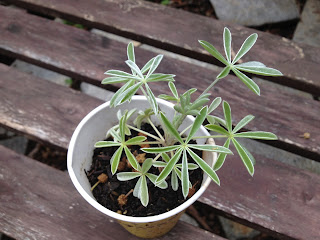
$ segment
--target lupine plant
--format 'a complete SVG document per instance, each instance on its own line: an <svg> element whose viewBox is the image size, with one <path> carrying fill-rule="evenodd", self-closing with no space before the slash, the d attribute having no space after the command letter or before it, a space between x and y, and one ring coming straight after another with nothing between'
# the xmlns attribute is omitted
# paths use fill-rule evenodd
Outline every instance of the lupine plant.
<svg viewBox="0 0 320 240"><path fill-rule="evenodd" d="M129 43L127 49L128 60L124 62L130 67L131 73L115 70L110 70L105 73L110 76L103 80L101 84L125 83L114 95L109 103L112 108L131 100L132 96L140 90L150 104L150 108L139 112L131 125L128 120L133 116L135 109L123 113L118 112L119 124L108 130L108 135L112 137L113 141L100 141L95 144L95 148L106 147L118 147L111 159L111 174L117 174L118 181L126 181L139 178L133 190L133 195L139 198L143 206L147 206L149 200L148 193L147 178L156 186L163 189L168 187L166 180L171 173L171 185L173 190L177 191L181 182L182 194L186 198L191 187L189 179L189 171L200 167L216 184L220 185L220 181L216 171L221 168L228 154L233 154L229 148L232 143L250 175L254 174L255 159L246 148L239 143L238 138L245 138L269 140L277 140L276 134L260 131L238 132L255 117L251 115L246 116L237 124L233 125L230 105L226 101L222 101L221 97L217 97L209 104L210 91L217 82L227 77L231 71L255 94L260 95L260 90L257 84L242 72L268 76L282 76L281 72L275 69L266 67L263 63L253 61L236 64L252 47L257 39L257 34L252 34L245 40L237 54L232 59L231 52L231 32L225 27L223 35L225 57L212 45L205 41L199 41L200 45L225 66L205 91L198 95L196 99L192 101L192 94L196 93L197 89L193 88L179 95L174 82L175 75L158 73L155 72L164 55L158 55L147 62L142 68L138 67L135 61L135 55L133 43ZM174 103L175 114L173 120L169 120L159 107L155 96L150 87L152 82L167 82L172 95L161 94L157 97ZM141 166L130 150L131 145L147 145L157 147L141 147L142 152L154 154L154 158L147 158ZM200 157L194 151L197 150L215 152L219 154L215 164L212 168ZM200 138L225 138L226 140L223 146L194 144L190 141ZM130 172L116 172L123 152L134 170ZM178 133L179 127L188 115L195 116L194 123ZM204 123L206 119L210 123L204 126L211 132L211 136L195 136L195 134ZM142 121L150 124L155 131L156 135L141 130ZM212 114L222 102L224 120ZM163 133L162 135L151 119L154 114L161 124ZM152 166L161 169L158 176L148 172ZM131 129L140 132L139 136L128 138L131 134ZM150 137L154 141L148 141L146 136ZM193 162L188 162L188 156Z"/></svg>

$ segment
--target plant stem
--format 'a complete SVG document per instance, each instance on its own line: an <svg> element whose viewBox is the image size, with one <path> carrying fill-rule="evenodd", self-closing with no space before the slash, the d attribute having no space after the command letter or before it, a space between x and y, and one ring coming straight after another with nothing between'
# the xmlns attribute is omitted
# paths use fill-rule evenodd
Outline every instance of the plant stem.
<svg viewBox="0 0 320 240"><path fill-rule="evenodd" d="M132 129L136 131L144 134L155 139L156 140L157 140L162 143L163 141L161 139L154 135L144 131L140 129L134 127L130 125L126 125L131 129Z"/></svg>
<svg viewBox="0 0 320 240"><path fill-rule="evenodd" d="M200 97L208 92L220 79L217 79L217 78L206 88L208 89L205 89L201 95L200 96Z"/></svg>
<svg viewBox="0 0 320 240"><path fill-rule="evenodd" d="M150 118L148 117L147 121L149 122L149 123L153 128L158 135L164 143L165 140L161 134L152 122Z"/></svg>
<svg viewBox="0 0 320 240"><path fill-rule="evenodd" d="M209 136L198 136L192 137L192 139L196 139L207 138L228 138L228 136L224 135L211 135ZM188 138L183 138L181 139L185 140Z"/></svg>
<svg viewBox="0 0 320 240"><path fill-rule="evenodd" d="M192 124L187 127L182 131L181 130L180 136L181 136L194 125Z"/></svg>
<svg viewBox="0 0 320 240"><path fill-rule="evenodd" d="M161 154L160 152L153 160L154 161L156 161L159 157L160 159Z"/></svg>

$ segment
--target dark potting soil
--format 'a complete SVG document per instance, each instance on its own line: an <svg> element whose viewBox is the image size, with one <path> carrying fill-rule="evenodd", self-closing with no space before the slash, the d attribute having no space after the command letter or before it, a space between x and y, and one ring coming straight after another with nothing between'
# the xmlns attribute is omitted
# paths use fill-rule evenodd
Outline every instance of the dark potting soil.
<svg viewBox="0 0 320 240"><path fill-rule="evenodd" d="M90 170L86 173L90 183L92 186L98 182L98 176L104 172L108 177L107 182L98 184L93 190L93 195L100 204L112 211L129 216L141 217L157 215L171 210L185 202L188 198L184 200L180 183L177 191L172 190L171 183L171 175L167 176L168 189L161 189L157 187L147 178L148 189L149 193L149 203L147 207L143 206L138 198L134 197L132 193L128 196L127 204L120 206L118 203L118 197L122 194L126 194L133 190L138 179L138 178L128 181L118 181L116 174L112 176L111 169L110 160L117 147L110 147L106 148L97 148L94 150L93 161ZM199 168L198 169L189 171L189 177L195 192L200 188L203 176L203 171ZM155 157L153 154L147 154L143 156L144 152L140 150L140 146L131 146L130 150L135 156L144 158ZM119 165L123 165L123 169L121 171L126 172L133 171L126 163L125 153L123 153L121 157L121 161ZM150 124L143 124L141 129L152 134L156 135L156 133ZM154 174L159 175L159 169L152 166L149 172ZM132 137L138 136L138 132L131 130ZM195 151L200 157L202 153L201 151ZM148 137L147 141L154 141L152 138ZM188 162L195 162L189 158ZM149 147L155 147L158 145L152 145ZM159 132L163 132L160 128ZM106 140L112 140L111 138Z"/></svg>

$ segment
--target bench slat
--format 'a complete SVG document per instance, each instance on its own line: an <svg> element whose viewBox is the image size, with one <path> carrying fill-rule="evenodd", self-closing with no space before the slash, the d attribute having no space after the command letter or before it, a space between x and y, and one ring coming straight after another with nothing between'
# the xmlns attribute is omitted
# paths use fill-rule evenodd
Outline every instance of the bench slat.
<svg viewBox="0 0 320 240"><path fill-rule="evenodd" d="M93 208L79 195L71 182L67 173L57 170L46 165L16 153L0 145L0 161L1 165L0 174L0 231L8 235L17 239L77 239L81 240L96 239L141 239L131 235L126 231L114 220L99 212ZM213 239L222 240L225 239L186 223L179 221L177 225L166 237L183 240L186 239Z"/></svg>
<svg viewBox="0 0 320 240"><path fill-rule="evenodd" d="M316 239L318 229L320 212L320 177L297 169L271 159L266 159L260 156L255 156L257 160L255 176L253 180L249 175L238 157L229 156L223 168L218 173L221 179L222 188L212 183L200 201L213 207L222 214L236 219L276 236L287 236L298 239ZM0 107L0 115L9 119L1 124L11 124L16 118L18 123L13 127L24 133L31 135L36 139L41 139L66 149L72 132L82 117L101 101L92 98L80 93L76 93L72 90L34 77L27 74L21 73L6 66L2 65L0 75L0 93L2 105ZM39 110L33 111L22 107L28 105L28 99L32 99L32 108ZM37 89L51 89L43 94ZM18 91L24 87L26 91ZM6 105L16 107L10 109ZM47 110L43 113L45 107L51 110ZM57 139L64 139L59 143ZM296 227L299 220L299 229ZM67 106L61 102L68 103ZM75 110L70 112L70 108Z"/></svg>
<svg viewBox="0 0 320 240"><path fill-rule="evenodd" d="M229 24L222 21L218 21L213 19L141 0L118 0L120 1L106 0L94 1L89 3L85 0L75 0L71 1L55 0L46 1L38 0L4 0L10 3L47 14L58 16L93 27L108 31L147 43L152 45L195 58L217 64L214 60L205 53L198 43L198 39L205 40L213 43L218 49L223 51L222 38L223 27L228 26L233 34L235 52L240 47L245 37L254 32L259 32L259 39L256 46L251 50L251 54L242 58L247 61L253 60L260 61L271 67L281 70L286 75L282 78L266 78L272 81L296 88L317 95L320 93L320 80L318 76L320 75L320 49L303 44L293 42L289 40L274 35L243 27Z"/></svg>
<svg viewBox="0 0 320 240"><path fill-rule="evenodd" d="M100 85L101 79L105 78L104 71L111 68L116 69L128 70L123 62L126 55L126 48L125 44L72 27L24 13L19 10L4 7L0 7L0 15L4 17L0 18L0 52L29 61L69 76ZM319 116L320 102L305 98L293 92L280 89L276 85L264 82L260 83L262 96L258 98L235 77L231 76L219 83L213 92L213 96L221 96L231 104L234 119L236 123L247 114L253 114L257 117L248 127L253 130L271 131L278 135L280 141L268 142L268 144L274 144L278 147L315 160L320 160L320 135L314 134L320 130L316 120ZM184 91L192 87L197 87L200 91L206 88L217 74L216 70L197 66L192 64L167 57L163 61L159 68L159 72L176 74L177 86L179 90ZM140 66L156 54L152 52L137 48L136 53ZM162 83L154 83L154 88L156 95L168 91L168 87ZM300 136L306 132L311 133L311 138L307 140ZM223 111L219 111L220 117Z"/></svg>

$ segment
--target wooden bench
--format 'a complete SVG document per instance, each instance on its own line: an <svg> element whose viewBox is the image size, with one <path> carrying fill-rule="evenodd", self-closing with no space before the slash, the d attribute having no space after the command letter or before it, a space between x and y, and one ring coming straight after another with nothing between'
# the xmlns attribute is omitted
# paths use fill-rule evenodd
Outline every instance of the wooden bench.
<svg viewBox="0 0 320 240"><path fill-rule="evenodd" d="M129 234L121 230L119 226L107 217L100 214L83 201L72 185L67 174L54 169L1 147L0 160L2 164L0 175L0 231L18 239L128 239ZM219 172L222 184L220 188L212 184L199 201L209 206L220 214L276 237L291 239L320 239L320 177L316 175L262 156L255 156L257 160L256 172L253 180L247 173L237 157L230 157ZM34 12L65 19L83 24L87 27L101 29L148 44L202 61L217 64L198 47L197 39L212 41L221 50L221 34L224 25L231 29L236 48L253 30L244 27L234 26L193 14L138 0L130 1L100 1L90 2L83 0L74 1L74 5L61 0L42 1L38 0L4 0ZM23 60L67 75L75 79L94 84L99 86L105 70L112 68L125 70L123 64L127 44L118 41L30 14L23 10L0 6L0 54ZM0 69L0 125L25 135L32 139L66 151L73 131L81 119L91 110L103 102L77 91L51 83L1 64ZM261 97L257 98L240 85L235 77L230 77L218 84L214 92L230 102L236 122L248 114L254 114L257 119L248 125L249 130L269 130L278 135L279 140L268 144L320 162L320 131L318 122L320 105L318 101L266 81L260 83ZM258 43L246 60L259 60L282 71L285 77L272 79L281 84L318 96L320 92L320 49L296 43L265 33L260 33ZM203 91L217 73L216 67L203 68L181 60L165 57L159 71L176 74L176 85L182 91L194 86ZM170 233L170 237L180 239L223 239L200 229L179 221L178 226ZM153 56L155 52L137 47L136 52L140 65ZM160 84L155 88L157 94L168 91L165 85ZM311 139L300 138L305 131L311 133ZM118 86L110 86L109 90L115 90Z"/></svg>

